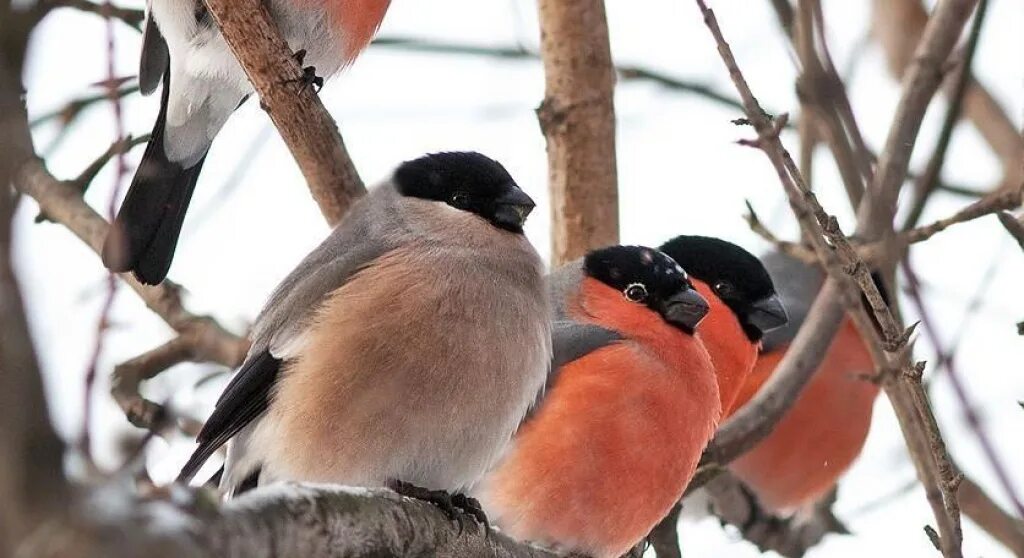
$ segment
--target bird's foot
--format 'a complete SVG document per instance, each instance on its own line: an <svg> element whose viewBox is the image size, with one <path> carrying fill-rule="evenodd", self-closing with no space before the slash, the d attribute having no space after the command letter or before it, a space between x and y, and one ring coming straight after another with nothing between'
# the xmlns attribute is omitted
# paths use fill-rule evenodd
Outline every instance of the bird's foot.
<svg viewBox="0 0 1024 558"><path fill-rule="evenodd" d="M398 480L392 480L387 485L390 489L403 496L428 502L436 506L450 519L458 522L460 535L463 529L463 523L465 516L469 516L476 520L486 531L489 524L486 516L478 500L460 493L452 494L443 490L431 490Z"/></svg>
<svg viewBox="0 0 1024 558"><path fill-rule="evenodd" d="M284 83L300 83L302 88L313 87L318 94L324 85L324 78L316 74L316 68L313 66L305 66L301 69L303 73L301 77L292 79L284 80ZM301 67L307 53L305 49L300 49L293 54L294 59L298 62Z"/></svg>

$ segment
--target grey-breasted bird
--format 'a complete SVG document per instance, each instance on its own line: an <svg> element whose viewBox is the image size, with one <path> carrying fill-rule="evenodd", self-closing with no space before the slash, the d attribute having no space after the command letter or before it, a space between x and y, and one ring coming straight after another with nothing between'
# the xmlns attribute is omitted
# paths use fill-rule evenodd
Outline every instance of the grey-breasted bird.
<svg viewBox="0 0 1024 558"><path fill-rule="evenodd" d="M534 204L498 162L477 153L438 153L401 164L390 178L358 201L330 236L298 265L276 290L252 327L252 347L244 364L222 394L198 438L199 446L179 477L187 482L218 447L230 442L220 487L230 494L277 480L332 482L357 486L402 486L406 483L432 490L463 491L477 481L497 459L544 384L551 356L551 337L542 263L521 229Z"/></svg>

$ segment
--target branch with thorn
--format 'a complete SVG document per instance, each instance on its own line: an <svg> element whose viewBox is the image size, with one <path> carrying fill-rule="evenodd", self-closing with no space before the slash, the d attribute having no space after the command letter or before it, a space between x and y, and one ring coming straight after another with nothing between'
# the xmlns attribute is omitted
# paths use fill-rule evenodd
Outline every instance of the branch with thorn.
<svg viewBox="0 0 1024 558"><path fill-rule="evenodd" d="M962 556L959 511L955 495L959 477L952 465L929 405L920 384L920 367L910 362L907 343L913 328L901 329L870 276L870 269L860 258L840 228L836 219L826 213L803 181L802 176L778 137L778 127L762 110L742 74L714 16L703 0L696 0L732 79L743 100L747 117L758 133L757 146L769 157L783 185L797 219L830 277L825 289L832 283L838 287L838 296L869 344L882 385L895 410L913 460L928 494L939 528L941 548L946 557ZM919 48L922 54L908 76L900 108L880 163L880 171L870 196L865 197L866 210L862 220L877 229L890 230L896 197L909 163L909 146L913 145L925 108L938 86L937 69L930 67L946 59L973 6L973 1L940 3ZM861 304L856 288L867 300L873 321ZM804 330L812 323L816 310L813 306ZM903 142L897 145L893 138L899 138Z"/></svg>

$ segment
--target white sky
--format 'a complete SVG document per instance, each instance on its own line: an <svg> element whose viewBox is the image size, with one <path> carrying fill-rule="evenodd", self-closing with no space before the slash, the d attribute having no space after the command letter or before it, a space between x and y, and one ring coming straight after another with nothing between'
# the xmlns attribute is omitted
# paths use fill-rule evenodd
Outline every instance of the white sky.
<svg viewBox="0 0 1024 558"><path fill-rule="evenodd" d="M329 83L320 95L339 123L353 157L368 183L382 178L397 162L435 150L474 149L500 159L540 206L526 230L543 255L548 253L545 145L533 113L544 93L541 63L371 48L347 73ZM619 84L616 98L622 242L655 245L679 233L718 235L760 252L766 246L748 231L741 217L747 198L777 232L794 232L776 178L764 155L734 143L751 132L728 123L739 114L694 96L635 81ZM214 314L225 326L242 332L273 287L328 231L292 159L256 103L250 102L235 114L210 151L170 277L188 288L186 303L193 312ZM1022 424L1024 339L1015 335L1014 322L1024 319L1024 302L1019 295L1024 259L993 217L948 230L912 253L945 340L962 337L958 362L972 398L1019 488L1024 489ZM104 272L97 257L61 226L31 224L37 207L23 203L17 222L17 262L47 380L51 409L60 430L70 436L81 420L83 379L103 295ZM856 535L830 538L808 556L930 556L935 553L920 528L932 518L920 487L867 514L855 511L914 478L888 403L881 398L866 450L841 487L838 511ZM732 88L693 2L608 0L614 59L619 63L637 64L708 84L732 95ZM528 1L396 0L381 31L381 36L415 36L484 45L537 47L535 4ZM37 115L60 106L106 77L104 25L98 18L65 10L52 15L37 34L26 80L30 112ZM796 112L791 58L766 1L726 2L711 3L751 85L767 109ZM841 70L856 52L859 63L849 92L862 128L871 146L882 145L898 94L876 46L863 46L869 3L831 0L824 5L833 53ZM98 452L113 466L112 440L127 424L108 395L106 377L114 365L168 340L172 332L127 289L120 289L93 402ZM975 71L1020 125L1024 76L1018 57L1024 14L1015 0L992 0ZM114 139L109 107L102 105L87 113L47 161L55 175L72 178ZM998 501L1006 503L943 378L933 388L936 410L954 456ZM944 174L949 180L986 188L999 179L998 165L972 128L958 128ZM757 556L756 550L710 520L682 526L683 548L688 556ZM205 386L196 397L179 395L187 385L212 367L183 365L146 386L147 394L159 401L176 392L175 403L204 417L222 384ZM850 224L845 195L824 152L816 164L816 184L824 204ZM148 459L158 479L169 479L188 455L189 440L154 443ZM125 102L127 130L138 135L150 131L158 99L134 96ZM117 68L121 76L135 73L140 35L119 25ZM1007 553L965 519L965 555L992 557ZM942 114L940 102L928 115L914 162L919 169L929 155ZM979 314L965 323L965 307L992 262L999 264ZM114 179L108 166L87 193L89 203L104 212ZM946 216L967 202L945 195L929 205L923 221ZM50 144L55 130L41 127L36 136L39 150ZM918 344L918 358L933 359L933 349L923 339ZM239 188L222 193L230 176L240 170ZM142 151L138 148L129 158L132 170ZM784 138L795 151L795 137Z"/></svg>

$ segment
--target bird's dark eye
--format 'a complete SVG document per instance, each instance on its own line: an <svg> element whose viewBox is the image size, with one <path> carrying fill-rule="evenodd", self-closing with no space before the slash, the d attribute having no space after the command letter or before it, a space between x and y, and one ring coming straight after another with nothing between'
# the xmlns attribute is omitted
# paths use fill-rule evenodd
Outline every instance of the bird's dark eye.
<svg viewBox="0 0 1024 558"><path fill-rule="evenodd" d="M626 287L623 292L625 298L632 302L642 302L647 298L648 294L646 287L640 283L633 283Z"/></svg>
<svg viewBox="0 0 1024 558"><path fill-rule="evenodd" d="M720 296L725 297L729 297L735 295L736 289L733 284L726 281L720 281L714 285L714 291Z"/></svg>
<svg viewBox="0 0 1024 558"><path fill-rule="evenodd" d="M460 192L456 192L451 196L449 200L449 204L456 208L463 209L467 207L469 202L469 197L465 194Z"/></svg>

